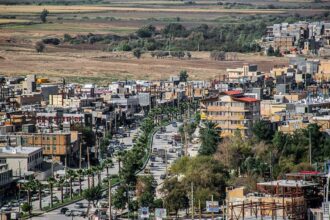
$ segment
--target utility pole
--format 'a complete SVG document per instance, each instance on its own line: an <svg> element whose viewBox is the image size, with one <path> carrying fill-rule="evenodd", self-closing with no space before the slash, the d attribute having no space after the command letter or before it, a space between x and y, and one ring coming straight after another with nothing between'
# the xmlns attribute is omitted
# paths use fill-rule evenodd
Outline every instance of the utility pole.
<svg viewBox="0 0 330 220"><path fill-rule="evenodd" d="M192 216L192 220L194 220L194 185L192 181L191 186L191 198L192 202L191 202Z"/></svg>
<svg viewBox="0 0 330 220"><path fill-rule="evenodd" d="M212 215L212 220L214 220L214 214L213 209L211 213ZM214 200L213 195L211 197L212 205L213 207L213 202Z"/></svg>
<svg viewBox="0 0 330 220"><path fill-rule="evenodd" d="M79 169L83 168L82 167L82 144L80 141L79 150Z"/></svg>
<svg viewBox="0 0 330 220"><path fill-rule="evenodd" d="M311 137L311 133L310 129L308 129L309 131L309 160L311 166L312 164L312 148Z"/></svg>
<svg viewBox="0 0 330 220"><path fill-rule="evenodd" d="M198 205L199 203L199 220L201 220L202 211L201 208L201 204L200 199Z"/></svg>
<svg viewBox="0 0 330 220"><path fill-rule="evenodd" d="M108 182L109 186L108 185L109 189L109 193L108 197L110 198L108 198L109 202L108 200L109 206L109 220L112 220L112 210L111 205L112 207L111 198L111 187L112 189L111 183L111 179L109 174L108 178Z"/></svg>
<svg viewBox="0 0 330 220"><path fill-rule="evenodd" d="M87 147L87 155L88 165L88 169L90 169L90 160L89 151L89 147Z"/></svg>
<svg viewBox="0 0 330 220"><path fill-rule="evenodd" d="M165 167L166 171L165 169L165 175L167 179L168 164L167 159L167 148L166 146L165 153Z"/></svg>
<svg viewBox="0 0 330 220"><path fill-rule="evenodd" d="M187 126L187 122L186 113L184 116L184 131L185 145L185 156L188 156L188 137Z"/></svg>

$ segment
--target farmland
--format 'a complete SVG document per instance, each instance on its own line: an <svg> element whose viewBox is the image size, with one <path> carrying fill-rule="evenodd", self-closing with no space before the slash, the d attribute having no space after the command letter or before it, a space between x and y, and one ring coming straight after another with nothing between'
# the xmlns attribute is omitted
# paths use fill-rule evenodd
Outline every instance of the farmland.
<svg viewBox="0 0 330 220"><path fill-rule="evenodd" d="M170 23L176 22L182 24L187 28L196 27L204 23L213 28L220 25L244 24L248 22L252 23L264 20L268 22L275 19L297 18L297 16L319 16L326 12L328 3L313 4L313 9L304 8L300 9L291 7L291 2L281 4L276 1L270 3L276 5L271 10L264 1L255 2L254 5L244 3L232 5L231 0L222 5L218 5L218 1L209 0L203 1L197 1L191 5L181 1L147 0L127 0L123 1L109 0L92 4L78 0L66 2L71 5L63 5L54 0L49 5L36 1L28 5L0 5L0 63L2 74L9 75L21 75L32 73L53 77L65 77L78 81L86 81L90 79L97 81L108 79L143 78L154 79L176 74L182 69L186 69L193 79L207 79L216 77L224 72L225 68L240 66L243 62L258 63L262 71L269 71L269 66L286 64L287 60L283 58L270 58L262 56L258 53L239 54L237 61L214 61L209 58L209 52L193 52L191 59L180 59L170 58L160 59L152 58L149 52L144 53L141 59L134 58L130 52L118 52L105 51L107 44L74 44L62 43L57 46L47 45L45 53L36 53L34 47L35 43L45 38L54 37L62 39L65 33L72 36L92 34L115 34L121 36L128 36L143 26L151 24L159 29ZM46 9L50 12L45 23L41 22L39 16L42 9ZM309 7L309 3L304 3Z"/></svg>

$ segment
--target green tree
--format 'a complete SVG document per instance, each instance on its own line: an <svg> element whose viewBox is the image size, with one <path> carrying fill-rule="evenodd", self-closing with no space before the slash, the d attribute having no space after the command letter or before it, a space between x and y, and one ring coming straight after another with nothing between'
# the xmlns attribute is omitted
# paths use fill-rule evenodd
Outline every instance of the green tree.
<svg viewBox="0 0 330 220"><path fill-rule="evenodd" d="M43 23L46 23L47 19L48 14L49 16L49 11L47 9L43 9L43 10L40 15L40 18Z"/></svg>
<svg viewBox="0 0 330 220"><path fill-rule="evenodd" d="M73 170L69 170L68 169L66 178L69 182L70 186L70 199L72 199L73 195L73 181L76 179L77 175L75 171Z"/></svg>
<svg viewBox="0 0 330 220"><path fill-rule="evenodd" d="M39 209L42 210L42 190L44 187L44 185L38 180L34 180L34 184L37 190L38 190L39 204Z"/></svg>
<svg viewBox="0 0 330 220"><path fill-rule="evenodd" d="M31 216L32 206L31 204L30 206L30 204L26 202L27 203L23 203L21 207L23 212L30 214L28 215Z"/></svg>
<svg viewBox="0 0 330 220"><path fill-rule="evenodd" d="M199 154L204 155L211 155L215 153L219 144L221 140L220 136L220 132L215 123L211 122L206 122L200 130L200 134L201 144L199 151Z"/></svg>
<svg viewBox="0 0 330 220"><path fill-rule="evenodd" d="M47 180L50 191L50 206L52 209L53 205L53 189L55 182L56 184L56 179L52 177L49 177Z"/></svg>
<svg viewBox="0 0 330 220"><path fill-rule="evenodd" d="M98 185L98 186L90 188L91 189L86 189L83 194L84 198L88 201L88 205L87 216L89 212L90 203L94 204L93 205L93 207L97 207L96 206L98 202L102 197L102 190L101 186Z"/></svg>
<svg viewBox="0 0 330 220"><path fill-rule="evenodd" d="M152 207L154 202L155 195L157 183L152 175L147 175L149 176L139 176L137 181L136 188L139 206L142 207Z"/></svg>
<svg viewBox="0 0 330 220"><path fill-rule="evenodd" d="M180 82L187 82L187 80L189 76L186 70L181 70L179 74L179 78Z"/></svg>
<svg viewBox="0 0 330 220"><path fill-rule="evenodd" d="M121 185L122 186L119 186L113 197L113 201L112 202L115 208L121 210L125 209L127 201L128 201L127 192L125 187Z"/></svg>
<svg viewBox="0 0 330 220"><path fill-rule="evenodd" d="M187 190L184 183L183 182L179 182L177 178L173 178L169 179L166 179L164 182L161 190L164 195L164 199L165 207L166 207L168 211L174 211L176 215L177 217L178 215L178 211L181 209L185 209L189 207L189 199L187 195Z"/></svg>
<svg viewBox="0 0 330 220"><path fill-rule="evenodd" d="M271 142L274 134L275 133L273 129L272 130L272 125L270 121L260 120L254 124L253 129L252 128L253 133L257 139L258 141L262 141Z"/></svg>

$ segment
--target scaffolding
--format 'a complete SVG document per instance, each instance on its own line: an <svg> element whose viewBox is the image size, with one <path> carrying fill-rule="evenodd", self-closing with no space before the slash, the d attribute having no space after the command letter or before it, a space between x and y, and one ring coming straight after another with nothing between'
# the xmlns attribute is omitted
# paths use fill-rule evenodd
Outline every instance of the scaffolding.
<svg viewBox="0 0 330 220"><path fill-rule="evenodd" d="M228 220L260 220L258 219L267 220L305 220L307 215L307 209L322 202L322 198L320 201L318 184L310 181L298 180L275 180L277 181L266 182L257 184L258 193L250 194L242 197L240 196L237 197L233 196L227 202L227 212Z"/></svg>

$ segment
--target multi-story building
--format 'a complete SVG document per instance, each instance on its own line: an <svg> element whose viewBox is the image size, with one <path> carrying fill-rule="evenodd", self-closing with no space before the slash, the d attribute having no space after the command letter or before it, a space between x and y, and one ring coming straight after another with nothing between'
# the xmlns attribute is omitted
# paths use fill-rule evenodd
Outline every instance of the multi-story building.
<svg viewBox="0 0 330 220"><path fill-rule="evenodd" d="M13 173L12 175L12 170L8 168L8 164L0 164L0 199L1 201L6 194L6 192L10 187L11 182L12 184L12 179Z"/></svg>
<svg viewBox="0 0 330 220"><path fill-rule="evenodd" d="M25 174L29 174L29 171L37 171L41 169L42 167L43 158L42 153L42 148L40 147L15 147L7 146L5 147L1 147L0 150L0 163L3 164L8 164L8 168L12 170L14 176L21 176Z"/></svg>
<svg viewBox="0 0 330 220"><path fill-rule="evenodd" d="M80 134L76 131L72 131L70 132L44 133L18 133L8 134L1 137L2 139L6 139L10 141L11 146L24 146L41 148L44 156L63 163L67 162L69 164L74 164L74 160L78 153L80 142Z"/></svg>
<svg viewBox="0 0 330 220"><path fill-rule="evenodd" d="M209 97L201 100L202 115L202 119L216 123L219 128L221 128L221 136L228 136L233 135L235 131L239 130L243 136L251 136L252 134L251 130L254 124L260 117L260 103L257 99L245 96L244 94L239 91L229 91L218 94L216 97Z"/></svg>
<svg viewBox="0 0 330 220"><path fill-rule="evenodd" d="M239 68L230 69L226 69L227 74L227 78L229 82L238 83L243 83L249 81L250 81L255 77L262 74L256 70L258 69L257 65L253 64L244 64L243 67Z"/></svg>

